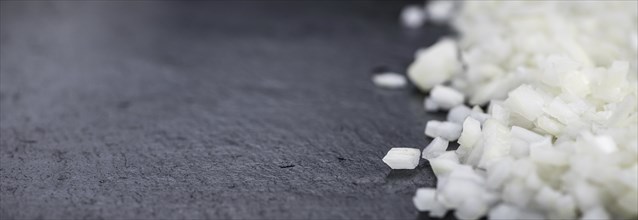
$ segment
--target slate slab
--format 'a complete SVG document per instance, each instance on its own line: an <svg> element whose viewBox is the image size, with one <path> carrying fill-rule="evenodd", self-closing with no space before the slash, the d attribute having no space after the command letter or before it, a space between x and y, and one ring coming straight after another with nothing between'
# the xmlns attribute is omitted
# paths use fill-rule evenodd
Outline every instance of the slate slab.
<svg viewBox="0 0 638 220"><path fill-rule="evenodd" d="M141 1L1 1L0 20L0 219L203 219L413 219L421 217L410 202L416 186L435 186L435 179L424 160L415 171L392 171L380 160L391 146L423 147L428 143L423 134L425 122L444 114L426 115L422 110L422 96L413 89L391 90L377 88L371 83L370 73L380 69L404 72L417 48L432 44L440 36L448 32L447 28L431 26L417 31L404 30L398 23L397 15L407 1L215 1L209 2Z"/></svg>

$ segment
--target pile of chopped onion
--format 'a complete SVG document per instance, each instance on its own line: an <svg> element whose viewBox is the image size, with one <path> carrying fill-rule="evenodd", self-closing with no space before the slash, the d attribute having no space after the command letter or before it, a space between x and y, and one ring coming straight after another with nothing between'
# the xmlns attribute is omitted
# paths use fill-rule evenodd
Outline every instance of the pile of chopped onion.
<svg viewBox="0 0 638 220"><path fill-rule="evenodd" d="M638 213L638 1L465 1L451 22L460 35L458 40L444 39L426 49L419 50L413 63L408 70L408 77L418 88L429 94L424 103L426 111L449 110L447 121L429 121L424 134L435 139L422 151L422 157L428 161L438 180L436 188L422 188L417 190L413 200L417 209L435 217L443 217L450 209L458 219L478 219L484 216L497 219L637 219ZM447 151L448 142L457 140L459 149ZM409 166L403 165L403 169L415 166L412 154Z"/></svg>

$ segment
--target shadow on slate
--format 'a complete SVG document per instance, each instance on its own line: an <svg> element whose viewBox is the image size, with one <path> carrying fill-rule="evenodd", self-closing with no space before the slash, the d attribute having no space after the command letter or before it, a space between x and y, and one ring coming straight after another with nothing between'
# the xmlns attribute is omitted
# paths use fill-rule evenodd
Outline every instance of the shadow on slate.
<svg viewBox="0 0 638 220"><path fill-rule="evenodd" d="M428 143L422 134L425 121L442 115L426 115L422 109L422 97L411 90L386 90L374 87L369 74L380 67L404 73L416 49L433 43L449 30L432 26L419 30L405 30L400 27L397 16L405 2L395 1L244 1L222 2L118 1L2 1L0 7L0 219L65 219L69 218L136 219L143 218L178 219L414 219L420 217L410 201L416 187L435 186L435 178L426 163L411 171L392 171L380 160L389 148L395 146L423 147Z"/></svg>

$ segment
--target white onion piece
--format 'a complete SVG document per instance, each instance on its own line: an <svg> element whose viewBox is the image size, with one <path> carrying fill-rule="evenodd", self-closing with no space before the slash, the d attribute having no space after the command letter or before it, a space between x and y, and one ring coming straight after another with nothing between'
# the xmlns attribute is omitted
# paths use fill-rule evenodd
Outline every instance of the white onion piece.
<svg viewBox="0 0 638 220"><path fill-rule="evenodd" d="M554 219L573 219L577 216L576 211L576 207L574 199L569 195L563 195L553 202L556 204L560 204L553 206L553 211L550 211L548 217L550 217Z"/></svg>
<svg viewBox="0 0 638 220"><path fill-rule="evenodd" d="M436 203L436 190L432 188L418 188L416 192L414 197L413 198L413 202L416 208L420 211L428 211L432 209L432 207L434 207Z"/></svg>
<svg viewBox="0 0 638 220"><path fill-rule="evenodd" d="M511 134L513 138L516 138L525 142L534 142L541 141L545 139L545 137L527 129L520 127L516 126L512 126L511 129Z"/></svg>
<svg viewBox="0 0 638 220"><path fill-rule="evenodd" d="M485 168L491 163L497 160L505 157L509 155L510 150L509 137L509 129L502 124L498 121L494 119L488 119L485 123L483 127L483 133L484 147L482 156L479 163L479 167Z"/></svg>
<svg viewBox="0 0 638 220"><path fill-rule="evenodd" d="M564 124L569 124L574 122L578 120L579 116L574 112L571 109L562 99L557 97L544 108L544 112L556 119L560 122Z"/></svg>
<svg viewBox="0 0 638 220"><path fill-rule="evenodd" d="M582 210L587 210L595 208L600 205L600 199L599 190L590 184L586 182L580 182L575 184L574 188L571 189L574 196L577 202L577 206Z"/></svg>
<svg viewBox="0 0 638 220"><path fill-rule="evenodd" d="M374 74L373 79L374 84L380 87L393 89L405 87L407 83L407 82L406 78L402 75L401 74L388 72L389 73Z"/></svg>
<svg viewBox="0 0 638 220"><path fill-rule="evenodd" d="M436 0L438 1L433 1L429 2L426 6L429 17L432 21L438 23L442 23L446 22L452 18L454 9L454 1L442 0Z"/></svg>
<svg viewBox="0 0 638 220"><path fill-rule="evenodd" d="M480 139L482 135L480 122L474 118L468 117L463 123L463 129L461 135L458 140L459 146L456 151L460 158L464 159L468 157L471 152L473 147L476 143Z"/></svg>
<svg viewBox="0 0 638 220"><path fill-rule="evenodd" d="M430 98L439 106L444 109L448 110L456 106L462 105L464 99L464 95L452 88L444 86L438 85L431 90L430 94Z"/></svg>
<svg viewBox="0 0 638 220"><path fill-rule="evenodd" d="M467 220L473 220L478 219L487 214L488 208L488 204L480 198L474 197L466 200L458 207L454 213L458 219Z"/></svg>
<svg viewBox="0 0 638 220"><path fill-rule="evenodd" d="M610 219L610 217L608 213L606 212L604 208L600 207L596 207L585 211L582 218L580 219L585 220L606 220Z"/></svg>
<svg viewBox="0 0 638 220"><path fill-rule="evenodd" d="M504 183L510 179L510 175L512 171L513 167L513 159L506 158L495 163L491 165L488 169L487 183L487 187L491 189L497 189L501 188Z"/></svg>
<svg viewBox="0 0 638 220"><path fill-rule="evenodd" d="M481 161L484 149L484 145L485 145L484 141L481 137L481 139L477 140L473 146L471 147L471 151L468 156L463 158L465 159L462 161L466 164L474 166L478 166L480 161Z"/></svg>
<svg viewBox="0 0 638 220"><path fill-rule="evenodd" d="M483 123L488 119L491 117L487 114L485 114L479 106L474 106L470 115L470 117L471 117L477 120L482 123Z"/></svg>
<svg viewBox="0 0 638 220"><path fill-rule="evenodd" d="M572 71L566 73L563 77L561 85L561 88L563 92L580 97L584 97L592 92L591 91L590 84L590 80L587 75L579 71Z"/></svg>
<svg viewBox="0 0 638 220"><path fill-rule="evenodd" d="M430 143L423 151L422 154L422 158L427 160L432 159L437 157L445 152L449 144L450 143L446 140L442 138L438 137L435 137Z"/></svg>
<svg viewBox="0 0 638 220"><path fill-rule="evenodd" d="M485 183L485 178L476 172L471 166L465 165L461 165L457 167L450 173L449 179L462 179L474 182L481 185Z"/></svg>
<svg viewBox="0 0 638 220"><path fill-rule="evenodd" d="M488 215L489 219L500 220L508 220L517 219L519 216L520 211L514 206L506 204L500 204L490 210Z"/></svg>
<svg viewBox="0 0 638 220"><path fill-rule="evenodd" d="M401 12L401 21L403 25L404 26L410 28L417 28L421 26L422 26L426 19L426 13L422 6L415 5L411 5L404 7Z"/></svg>
<svg viewBox="0 0 638 220"><path fill-rule="evenodd" d="M550 212L554 210L555 206L559 206L562 204L557 204L556 201L560 200L561 194L550 187L548 186L543 186L539 191L534 198L534 200L537 206L538 206L542 209L548 212Z"/></svg>
<svg viewBox="0 0 638 220"><path fill-rule="evenodd" d="M441 108L435 101L428 97L424 99L424 108L426 112L435 112L441 109Z"/></svg>
<svg viewBox="0 0 638 220"><path fill-rule="evenodd" d="M503 197L502 197L504 201L515 205L518 207L527 207L534 194L533 190L528 188L521 182L517 181L510 182L503 187Z"/></svg>
<svg viewBox="0 0 638 220"><path fill-rule="evenodd" d="M444 39L419 53L416 58L418 60L408 67L408 77L417 87L423 91L427 91L431 89L436 85L440 84L450 79L461 71L461 64L457 59L457 47L455 42L450 39Z"/></svg>
<svg viewBox="0 0 638 220"><path fill-rule="evenodd" d="M470 116L472 112L472 110L468 107L464 105L458 105L450 110L447 116L447 121L452 122L458 124L463 124L466 118Z"/></svg>
<svg viewBox="0 0 638 220"><path fill-rule="evenodd" d="M567 165L568 161L568 155L552 147L551 138L546 138L540 141L534 142L530 144L530 158L537 163L554 165L555 166L560 166Z"/></svg>
<svg viewBox="0 0 638 220"><path fill-rule="evenodd" d="M544 115L543 115L539 117L538 118L535 123L536 126L543 131L548 134L555 135L557 135L561 133L565 127L565 125L561 123L556 120Z"/></svg>
<svg viewBox="0 0 638 220"><path fill-rule="evenodd" d="M459 166L460 166L459 162L459 158L457 156L453 151L449 151L444 153L433 159L429 159L429 162L435 175L439 178L446 176L449 174Z"/></svg>
<svg viewBox="0 0 638 220"><path fill-rule="evenodd" d="M446 206L453 208L457 208L461 206L466 199L472 198L481 197L484 190L480 185L470 180L464 179L457 179L449 178L445 185L442 189L441 196L445 198L443 202Z"/></svg>
<svg viewBox="0 0 638 220"><path fill-rule="evenodd" d="M419 162L419 158L421 153L419 149L411 148L391 148L386 155L382 160L386 164L393 169L413 169L417 167Z"/></svg>
<svg viewBox="0 0 638 220"><path fill-rule="evenodd" d="M510 119L510 112L506 109L503 106L501 101L493 101L495 100L491 101L489 106L488 111L491 117L492 118L501 122L505 124L509 124Z"/></svg>
<svg viewBox="0 0 638 220"><path fill-rule="evenodd" d="M431 120L426 124L425 135L431 137L441 137L447 140L453 141L458 139L461 134L462 128L461 126L454 123L448 122L443 122Z"/></svg>
<svg viewBox="0 0 638 220"><path fill-rule="evenodd" d="M440 196L436 196L437 202L434 207L432 207L429 213L430 216L438 218L442 218L445 216L449 209L445 206L444 206L442 202L442 198Z"/></svg>
<svg viewBox="0 0 638 220"><path fill-rule="evenodd" d="M539 94L534 89L527 85L522 85L509 93L509 96L504 103L508 108L524 117L532 122L534 120L543 114L543 108L545 104L543 97Z"/></svg>

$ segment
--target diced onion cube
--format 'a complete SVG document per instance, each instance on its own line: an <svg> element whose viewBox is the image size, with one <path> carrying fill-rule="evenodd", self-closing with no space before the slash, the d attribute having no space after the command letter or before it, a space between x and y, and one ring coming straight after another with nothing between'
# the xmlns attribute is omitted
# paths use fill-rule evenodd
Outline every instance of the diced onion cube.
<svg viewBox="0 0 638 220"><path fill-rule="evenodd" d="M393 169L413 169L418 166L421 153L419 149L411 148L392 148L386 155L383 159L383 163L384 162Z"/></svg>
<svg viewBox="0 0 638 220"><path fill-rule="evenodd" d="M427 122L425 132L426 135L433 138L437 137L441 137L445 139L450 141L457 140L461 134L462 128L460 125L454 123L448 122L443 122L432 120Z"/></svg>

